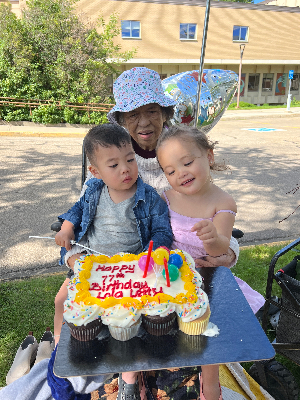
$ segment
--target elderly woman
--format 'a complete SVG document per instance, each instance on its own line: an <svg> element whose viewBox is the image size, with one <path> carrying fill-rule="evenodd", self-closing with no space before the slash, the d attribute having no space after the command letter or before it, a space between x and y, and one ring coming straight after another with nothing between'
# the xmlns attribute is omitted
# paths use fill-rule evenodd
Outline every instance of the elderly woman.
<svg viewBox="0 0 300 400"><path fill-rule="evenodd" d="M143 181L155 188L159 195L170 188L169 184L157 160L155 150L158 138L162 131L168 124L173 115L175 102L164 94L160 78L158 73L145 67L136 67L122 73L115 82L113 88L114 96L116 104L108 114L109 121L123 126L131 135L133 147L135 151L139 174ZM224 266L231 267L236 263L239 252L239 247L237 241L232 236L230 244L230 248L227 254L217 257L208 256L204 259L195 260L198 267L207 267ZM89 172L86 181L93 175ZM84 184L81 195L85 191L86 187Z"/></svg>
<svg viewBox="0 0 300 400"><path fill-rule="evenodd" d="M138 67L122 73L115 82L113 88L116 104L108 114L109 121L121 125L128 131L131 136L134 150L135 150L139 173L144 182L155 188L159 194L170 188L169 184L157 160L155 150L158 138L162 132L163 128L168 126L169 121L173 115L173 108L176 103L164 94L160 78L158 73L152 70L142 67ZM236 261L239 249L237 241L232 237L228 254L217 258L207 256L206 260L196 260L197 266L232 266Z"/></svg>

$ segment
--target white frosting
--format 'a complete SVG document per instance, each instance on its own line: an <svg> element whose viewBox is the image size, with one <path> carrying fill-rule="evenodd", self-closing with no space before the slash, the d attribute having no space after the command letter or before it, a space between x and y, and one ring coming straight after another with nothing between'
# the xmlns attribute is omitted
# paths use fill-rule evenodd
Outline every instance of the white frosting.
<svg viewBox="0 0 300 400"><path fill-rule="evenodd" d="M68 296L64 304L64 317L67 322L72 323L77 326L87 325L88 323L93 321L99 318L102 312L102 310L99 306L95 305L86 305L82 302L79 303L75 302L75 296L77 292L76 287L76 283L78 282L78 278L73 278L70 282L68 286Z"/></svg>
<svg viewBox="0 0 300 400"><path fill-rule="evenodd" d="M173 303L161 303L151 302L144 306L142 313L146 315L153 316L157 316L164 317L174 312L176 312L176 305Z"/></svg>
<svg viewBox="0 0 300 400"><path fill-rule="evenodd" d="M120 305L119 305L105 309L103 314L101 317L103 324L108 325L120 327L127 328L134 324L138 320L140 319L141 314L141 310L137 310L133 308L127 309Z"/></svg>
<svg viewBox="0 0 300 400"><path fill-rule="evenodd" d="M198 298L197 303L186 303L182 305L177 305L176 310L177 314L181 318L183 322L189 322L201 317L207 309L209 302L207 295L202 289L202 278L200 274L195 270L191 264L190 267L194 274L193 282L196 286L196 291ZM190 254L184 252L187 260L189 255ZM194 267L195 265L193 259L190 257L193 262ZM201 283L201 285L198 284Z"/></svg>

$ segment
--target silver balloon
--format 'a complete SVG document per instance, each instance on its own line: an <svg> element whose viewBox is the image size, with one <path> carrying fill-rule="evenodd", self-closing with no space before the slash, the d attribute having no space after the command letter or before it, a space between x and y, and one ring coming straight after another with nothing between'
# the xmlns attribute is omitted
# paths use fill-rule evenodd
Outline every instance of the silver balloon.
<svg viewBox="0 0 300 400"><path fill-rule="evenodd" d="M227 70L211 69L204 69L203 73L200 100L201 111L198 116L197 127L201 128L202 131L207 132L216 124L224 113L231 101L236 91L238 83L238 76L235 72ZM193 126L197 107L197 90L199 75L199 71L195 70L177 74L162 80L162 83L165 94L176 101L174 116L170 123L174 124L185 124Z"/></svg>

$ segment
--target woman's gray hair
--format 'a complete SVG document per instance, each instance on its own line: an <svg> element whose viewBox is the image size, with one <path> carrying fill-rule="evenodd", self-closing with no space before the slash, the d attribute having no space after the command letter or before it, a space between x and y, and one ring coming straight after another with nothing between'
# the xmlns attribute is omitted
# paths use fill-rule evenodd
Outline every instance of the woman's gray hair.
<svg viewBox="0 0 300 400"><path fill-rule="evenodd" d="M200 150L214 150L215 146L218 142L214 142L209 139L204 132L197 128L185 125L175 125L163 130L161 134L158 139L156 147L156 155L158 152L159 148L163 143L172 138L179 138L184 141L194 142ZM211 170L216 171L224 171L230 168L224 163L218 163L214 162L210 167Z"/></svg>

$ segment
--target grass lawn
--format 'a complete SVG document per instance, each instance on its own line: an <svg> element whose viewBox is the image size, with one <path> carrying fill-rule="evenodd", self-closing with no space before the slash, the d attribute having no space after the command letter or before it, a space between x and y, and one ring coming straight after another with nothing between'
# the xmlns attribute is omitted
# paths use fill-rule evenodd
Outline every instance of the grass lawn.
<svg viewBox="0 0 300 400"><path fill-rule="evenodd" d="M0 387L6 385L5 378L7 373L13 361L16 352L20 344L27 335L29 331L32 331L38 342L48 325L53 333L54 299L56 294L65 277L65 273L51 276L33 278L0 283L0 311L1 315L0 324ZM287 244L287 242L274 245L260 245L241 249L240 257L236 266L232 268L232 272L237 276L245 281L253 288L263 295L265 295L267 276L270 261L275 253ZM280 356L276 356L276 359L285 365L295 376L300 388L300 367ZM294 257L294 253L290 252L279 259L277 270L287 264ZM281 295L275 284L273 285L277 290L274 294ZM243 366L247 369L252 365L248 363Z"/></svg>
<svg viewBox="0 0 300 400"><path fill-rule="evenodd" d="M238 109L236 108L237 104L236 102L231 103L228 108L230 110L246 110L263 109L282 108L286 108L287 106L288 105L278 104L273 104L271 105L266 103L259 106L258 105L241 101L239 103L239 107ZM294 100L293 99L289 107L300 107L300 101Z"/></svg>

